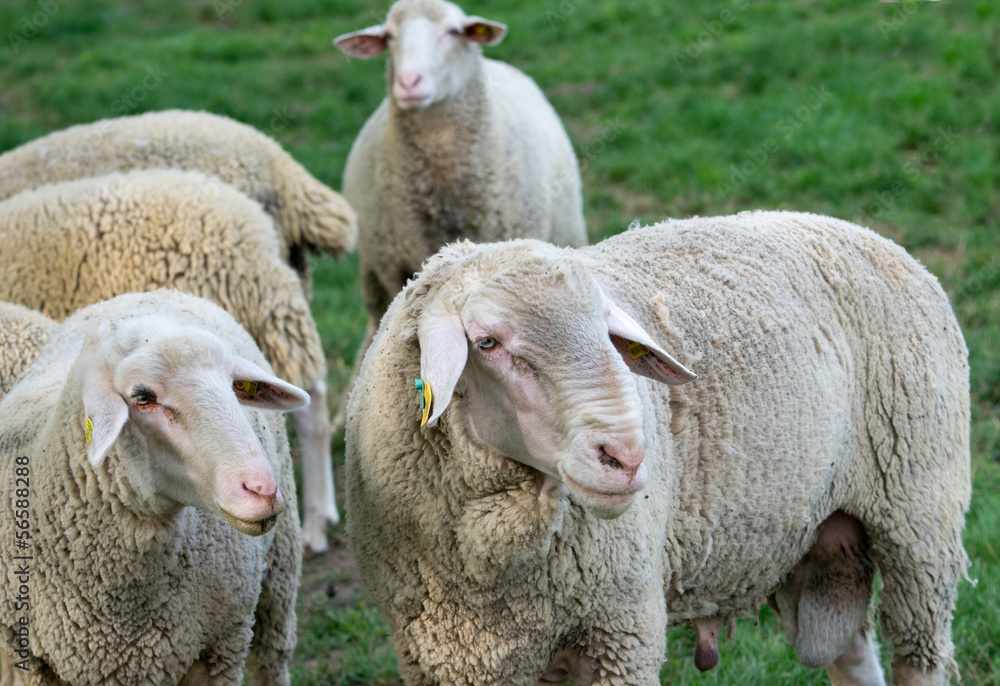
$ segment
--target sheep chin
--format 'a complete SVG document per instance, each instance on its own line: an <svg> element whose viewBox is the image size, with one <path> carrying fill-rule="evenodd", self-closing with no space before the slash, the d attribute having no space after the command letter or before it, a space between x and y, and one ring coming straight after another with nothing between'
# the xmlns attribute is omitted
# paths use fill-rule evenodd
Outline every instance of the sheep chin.
<svg viewBox="0 0 1000 686"><path fill-rule="evenodd" d="M239 532L252 536L259 536L265 534L271 530L276 522L278 514L276 513L259 520L253 521L244 519L237 517L224 509L220 507L219 511L229 524Z"/></svg>
<svg viewBox="0 0 1000 686"><path fill-rule="evenodd" d="M588 488L572 478L566 471L560 468L560 474L569 491L572 501L582 507L590 513L601 519L614 519L625 513L631 505L636 492L610 493L605 493Z"/></svg>

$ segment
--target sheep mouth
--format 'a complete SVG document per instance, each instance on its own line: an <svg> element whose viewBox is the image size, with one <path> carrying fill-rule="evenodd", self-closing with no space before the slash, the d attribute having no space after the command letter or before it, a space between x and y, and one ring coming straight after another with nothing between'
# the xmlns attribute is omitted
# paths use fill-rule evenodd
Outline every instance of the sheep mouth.
<svg viewBox="0 0 1000 686"><path fill-rule="evenodd" d="M609 507L615 510L621 510L618 514L622 513L635 494L642 488L640 487L623 491L604 491L593 489L582 484L563 471L562 475L571 492L582 496L587 503L593 502L600 507Z"/></svg>
<svg viewBox="0 0 1000 686"><path fill-rule="evenodd" d="M224 509L220 507L220 512L229 524L242 533L252 536L259 536L264 534L271 530L276 522L279 513L272 514L258 520L250 520L237 517Z"/></svg>
<svg viewBox="0 0 1000 686"><path fill-rule="evenodd" d="M430 103L430 97L425 95L426 96L402 96L396 97L397 105L401 108L407 110L413 110L420 109Z"/></svg>

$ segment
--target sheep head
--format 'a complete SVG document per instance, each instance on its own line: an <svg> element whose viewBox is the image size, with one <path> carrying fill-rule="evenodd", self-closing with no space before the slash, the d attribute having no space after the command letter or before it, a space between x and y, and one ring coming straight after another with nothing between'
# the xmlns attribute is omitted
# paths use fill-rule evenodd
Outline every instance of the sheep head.
<svg viewBox="0 0 1000 686"><path fill-rule="evenodd" d="M349 56L363 58L373 57L388 49L390 53L387 71L390 97L401 110L419 110L452 97L461 91L477 70L481 45L496 45L504 38L507 29L505 25L474 16L466 16L459 6L441 0L401 0L392 6L384 23L334 38L333 44Z"/></svg>
<svg viewBox="0 0 1000 686"><path fill-rule="evenodd" d="M537 470L548 483L564 483L575 501L599 517L612 518L623 513L646 481L642 407L631 371L667 384L684 384L697 377L652 340L642 326L609 298L588 269L567 251L534 240L476 247L467 256L448 265L452 273L441 287L429 293L416 327L421 351L421 378L432 388L432 404L427 423L433 427L456 396L455 406L449 420L463 422L475 442Z"/></svg>
<svg viewBox="0 0 1000 686"><path fill-rule="evenodd" d="M268 532L285 506L270 459L242 406L287 411L308 404L309 395L234 352L232 347L210 331L168 317L143 315L114 324L105 322L88 338L73 371L81 379L87 460L98 469L114 448L118 465L129 481L136 506L156 515L186 504L223 515L232 526L243 533L258 535Z"/></svg>

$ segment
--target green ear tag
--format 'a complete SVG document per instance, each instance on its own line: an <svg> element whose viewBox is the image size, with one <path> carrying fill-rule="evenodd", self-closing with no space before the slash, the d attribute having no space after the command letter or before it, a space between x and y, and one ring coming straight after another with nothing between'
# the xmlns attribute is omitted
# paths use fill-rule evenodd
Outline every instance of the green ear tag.
<svg viewBox="0 0 1000 686"><path fill-rule="evenodd" d="M85 420L85 443L89 446L92 441L93 433L93 422L88 416Z"/></svg>
<svg viewBox="0 0 1000 686"><path fill-rule="evenodd" d="M630 341L628 347L630 356L635 359L650 353L650 350L638 342Z"/></svg>
<svg viewBox="0 0 1000 686"><path fill-rule="evenodd" d="M424 381L418 378L415 382L415 387L418 391L422 391L419 399L422 412L422 417L420 425L422 427L427 423L432 405L432 395L429 382Z"/></svg>
<svg viewBox="0 0 1000 686"><path fill-rule="evenodd" d="M251 396L255 396L259 385L257 381L241 380L234 380L234 388L244 391Z"/></svg>

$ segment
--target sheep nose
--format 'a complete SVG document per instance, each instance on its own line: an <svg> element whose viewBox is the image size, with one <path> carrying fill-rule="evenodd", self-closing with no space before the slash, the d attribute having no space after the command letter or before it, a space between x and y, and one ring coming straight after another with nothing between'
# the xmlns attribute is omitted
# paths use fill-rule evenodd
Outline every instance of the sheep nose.
<svg viewBox="0 0 1000 686"><path fill-rule="evenodd" d="M401 88L406 91L412 91L422 80L422 75L415 72L403 72L397 77L397 81Z"/></svg>
<svg viewBox="0 0 1000 686"><path fill-rule="evenodd" d="M244 490L252 500L262 505L266 505L271 514L278 514L283 510L284 504L283 499L276 485L272 481L268 483L255 480L253 481L247 481L242 484Z"/></svg>
<svg viewBox="0 0 1000 686"><path fill-rule="evenodd" d="M598 446L598 458L602 465L615 470L621 470L632 475L634 475L643 461L644 457L644 452L642 448L630 449L617 447L606 445Z"/></svg>
<svg viewBox="0 0 1000 686"><path fill-rule="evenodd" d="M244 481L242 485L244 489L249 492L266 498L274 496L277 490L277 485L274 480L265 476L260 476L248 479Z"/></svg>

